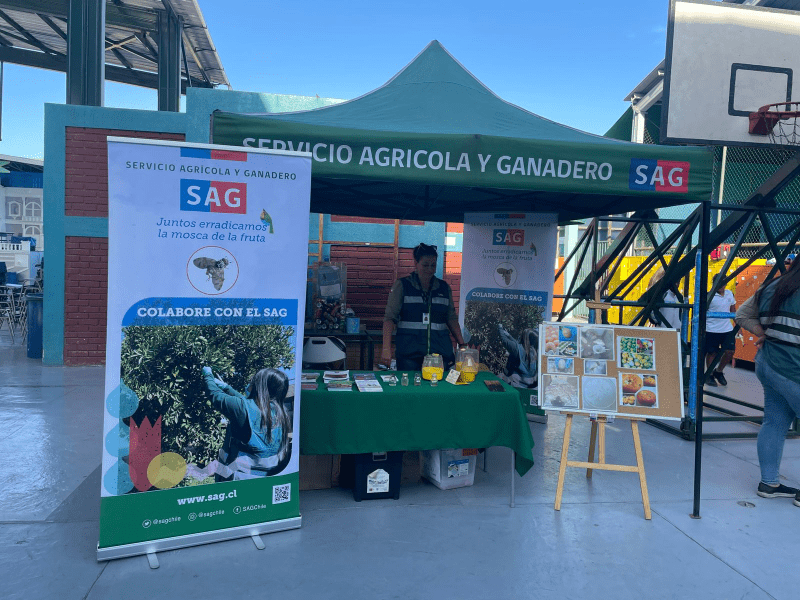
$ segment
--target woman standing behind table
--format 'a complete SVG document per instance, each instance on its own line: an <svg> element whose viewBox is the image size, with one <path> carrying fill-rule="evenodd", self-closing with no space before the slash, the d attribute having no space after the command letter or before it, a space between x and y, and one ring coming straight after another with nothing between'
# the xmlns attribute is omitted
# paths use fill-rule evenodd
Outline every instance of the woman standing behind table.
<svg viewBox="0 0 800 600"><path fill-rule="evenodd" d="M435 246L420 243L413 251L415 269L413 273L394 282L388 299L383 326L383 341L380 363L387 366L391 364L391 337L396 324L397 330L395 338L397 371L420 371L425 354L436 353L442 355L445 369L455 362L450 333L461 346L464 342L452 299L452 293L448 284L435 276L438 254Z"/></svg>
<svg viewBox="0 0 800 600"><path fill-rule="evenodd" d="M755 358L756 374L762 384L764 393L764 418L757 438L757 449L761 473L757 494L764 498L785 497L794 497L794 504L800 507L800 490L783 485L779 480L779 471L786 434L791 423L800 413L800 292L800 260L795 260L785 274L759 288L754 296L746 301L736 313L736 323L758 337L755 345L760 348Z"/></svg>

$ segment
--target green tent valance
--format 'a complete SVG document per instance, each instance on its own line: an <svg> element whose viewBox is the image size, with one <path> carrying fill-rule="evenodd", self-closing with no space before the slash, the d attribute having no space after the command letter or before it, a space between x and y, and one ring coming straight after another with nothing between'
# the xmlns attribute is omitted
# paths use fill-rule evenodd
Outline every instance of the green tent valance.
<svg viewBox="0 0 800 600"><path fill-rule="evenodd" d="M562 220L612 214L710 199L712 155L706 148L668 147L627 143L582 132L545 119L501 100L460 65L436 40L385 85L355 100L304 112L255 115L215 112L212 117L212 143L309 152L313 153L311 211L332 214L441 221L462 221L464 212L557 212Z"/></svg>

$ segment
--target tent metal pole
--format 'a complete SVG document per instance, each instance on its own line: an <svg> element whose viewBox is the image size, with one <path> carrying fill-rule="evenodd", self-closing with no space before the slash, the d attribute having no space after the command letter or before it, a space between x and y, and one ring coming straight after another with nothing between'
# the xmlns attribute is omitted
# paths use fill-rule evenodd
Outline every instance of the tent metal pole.
<svg viewBox="0 0 800 600"><path fill-rule="evenodd" d="M600 231L598 218L594 218L594 228L592 242L591 267L590 277L591 285L591 297L596 302L600 301L600 293L597 289L597 274L596 270L599 236ZM591 309L588 313L588 323L593 324L598 322L597 318L600 311L596 309ZM602 316L600 320L602 321Z"/></svg>
<svg viewBox="0 0 800 600"><path fill-rule="evenodd" d="M706 292L708 281L708 265L710 221L710 201L703 201L702 206L702 216L700 222L698 249L695 258L696 271L695 276L695 292L692 328L694 338L696 342L692 350L691 382L693 386L693 391L696 396L695 445L694 492L693 511L690 517L700 519L700 503L703 427L703 378L699 377L699 366L705 344L705 326L707 310Z"/></svg>

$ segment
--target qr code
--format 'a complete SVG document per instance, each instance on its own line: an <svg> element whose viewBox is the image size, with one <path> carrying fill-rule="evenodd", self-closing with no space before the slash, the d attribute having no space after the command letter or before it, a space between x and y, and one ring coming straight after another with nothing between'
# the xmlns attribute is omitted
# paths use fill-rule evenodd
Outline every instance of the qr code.
<svg viewBox="0 0 800 600"><path fill-rule="evenodd" d="M275 504L289 502L291 498L290 494L291 486L290 484L285 484L283 485L273 486L273 496L272 503Z"/></svg>

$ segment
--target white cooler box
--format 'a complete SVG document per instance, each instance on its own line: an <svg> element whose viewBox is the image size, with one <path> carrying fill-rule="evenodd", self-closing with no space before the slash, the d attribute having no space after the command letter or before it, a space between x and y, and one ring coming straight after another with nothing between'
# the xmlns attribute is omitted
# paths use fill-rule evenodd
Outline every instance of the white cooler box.
<svg viewBox="0 0 800 600"><path fill-rule="evenodd" d="M439 488L445 490L473 485L476 466L476 455L474 450L450 449L428 450L422 452L422 459L421 474ZM468 451L471 455L464 455Z"/></svg>

